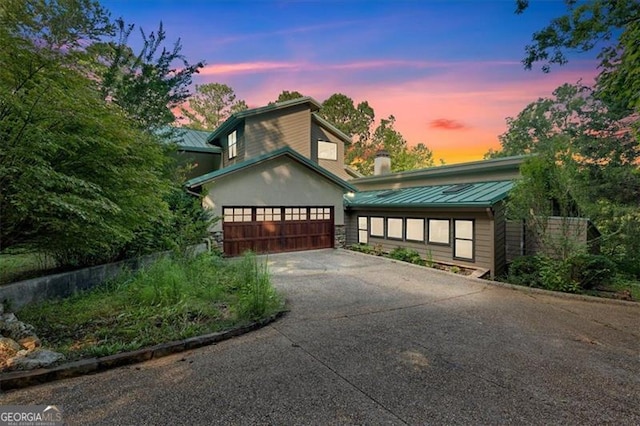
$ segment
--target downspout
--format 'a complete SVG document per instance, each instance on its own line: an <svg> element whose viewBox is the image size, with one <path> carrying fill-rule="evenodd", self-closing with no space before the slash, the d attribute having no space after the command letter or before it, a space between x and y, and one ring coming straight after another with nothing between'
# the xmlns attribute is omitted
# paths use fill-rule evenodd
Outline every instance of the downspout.
<svg viewBox="0 0 640 426"><path fill-rule="evenodd" d="M491 261L491 269L490 276L492 279L495 278L496 272L496 254L495 239L496 235L495 224L495 215L493 209L489 207L485 209L490 222L490 228L491 232L490 233L491 237L490 239Z"/></svg>

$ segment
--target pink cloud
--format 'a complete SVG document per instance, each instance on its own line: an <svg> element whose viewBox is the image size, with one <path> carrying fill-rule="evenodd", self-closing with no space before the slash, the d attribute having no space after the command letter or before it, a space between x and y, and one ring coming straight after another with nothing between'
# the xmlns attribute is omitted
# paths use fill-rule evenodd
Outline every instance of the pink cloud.
<svg viewBox="0 0 640 426"><path fill-rule="evenodd" d="M200 74L206 76L212 75L227 74L256 73L260 73L287 70L301 70L304 66L298 63L276 62L245 62L243 63L215 64L207 65L200 70Z"/></svg>
<svg viewBox="0 0 640 426"><path fill-rule="evenodd" d="M429 126L430 128L444 130L459 130L468 129L468 126L461 122L456 120L450 119L441 118L430 121Z"/></svg>
<svg viewBox="0 0 640 426"><path fill-rule="evenodd" d="M568 67L556 69L549 74L523 71L517 62L500 65L496 62L467 62L445 67L448 63L421 61L381 61L355 61L341 64L319 65L305 61L291 62L261 62L238 64L212 65L226 71L225 77L239 96L253 106L264 105L276 99L281 90L295 90L322 101L335 92L345 93L357 103L366 100L374 109L378 120L393 114L396 118L396 127L411 145L424 142L433 151L435 159L444 158L448 163L481 159L486 150L499 147L498 136L506 131L506 117L514 117L528 104L542 97L549 97L554 89L566 82L573 83L582 78L585 84L590 84L597 73L595 64L574 62ZM444 66L435 73L406 77L402 80L369 81L361 70L403 66L408 67ZM221 72L205 73L204 80L220 78ZM425 122L425 117L438 117L449 122ZM445 131L447 127L456 128L461 123L466 131ZM455 117L454 121L445 117Z"/></svg>

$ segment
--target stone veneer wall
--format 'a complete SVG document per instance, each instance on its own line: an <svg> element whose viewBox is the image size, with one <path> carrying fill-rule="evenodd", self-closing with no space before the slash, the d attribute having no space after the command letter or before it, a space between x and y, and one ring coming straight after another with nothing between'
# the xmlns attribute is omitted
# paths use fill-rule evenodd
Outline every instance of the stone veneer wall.
<svg viewBox="0 0 640 426"><path fill-rule="evenodd" d="M336 224L334 233L335 237L335 248L344 248L346 244L346 229L345 225L337 225Z"/></svg>

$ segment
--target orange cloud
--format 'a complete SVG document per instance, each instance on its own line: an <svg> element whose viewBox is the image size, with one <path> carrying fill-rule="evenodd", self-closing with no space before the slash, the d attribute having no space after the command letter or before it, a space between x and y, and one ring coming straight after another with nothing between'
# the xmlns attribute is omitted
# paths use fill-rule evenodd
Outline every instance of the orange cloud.
<svg viewBox="0 0 640 426"><path fill-rule="evenodd" d="M596 64L574 63L573 68L567 67L556 70L550 74L523 71L520 63L482 62L458 63L458 66L438 68L447 63L430 62L432 69L437 68L437 73L419 73L399 79L369 80L365 69L381 69L386 66L398 66L400 62L391 60L356 61L340 64L317 64L302 60L298 62L260 62L241 64L229 64L226 76L240 98L245 99L250 105L260 106L276 99L281 90L295 90L322 101L337 91L346 94L357 103L366 100L375 110L376 120L393 114L396 118L395 125L411 146L424 142L434 153L434 159L442 158L448 163L478 160L491 148L499 148L498 136L506 131L505 117L514 117L528 104L542 97L549 97L554 89L566 82L574 83L582 78L585 84L592 82L597 73ZM401 61L408 67L426 67L429 61ZM202 80L216 79L215 72L210 74ZM431 121L425 121L425 117L437 117Z"/></svg>
<svg viewBox="0 0 640 426"><path fill-rule="evenodd" d="M459 130L468 129L468 126L461 122L456 120L450 119L441 118L433 120L429 123L429 127L434 129L449 130Z"/></svg>

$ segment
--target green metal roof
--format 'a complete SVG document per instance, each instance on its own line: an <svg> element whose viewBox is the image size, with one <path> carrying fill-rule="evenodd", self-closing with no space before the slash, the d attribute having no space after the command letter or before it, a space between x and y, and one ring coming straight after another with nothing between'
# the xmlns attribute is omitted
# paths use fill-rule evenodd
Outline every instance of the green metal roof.
<svg viewBox="0 0 640 426"><path fill-rule="evenodd" d="M288 147L284 147L266 154L259 156L250 159L203 175L189 180L184 185L190 188L196 187L216 179L270 160L280 156L288 156L318 173L334 183L351 192L356 192L357 189L342 179Z"/></svg>
<svg viewBox="0 0 640 426"><path fill-rule="evenodd" d="M186 127L174 128L175 135L171 139L178 145L180 150L199 152L222 153L222 148L209 144L207 140L211 132L192 129Z"/></svg>
<svg viewBox="0 0 640 426"><path fill-rule="evenodd" d="M312 112L318 110L322 105L310 97L302 97L297 99L271 104L263 107L253 108L237 112L233 114L215 130L209 136L207 140L210 142L219 137L223 136L234 128L247 117L257 115L282 109L297 105L310 104Z"/></svg>
<svg viewBox="0 0 640 426"><path fill-rule="evenodd" d="M528 155L505 157L454 164L437 166L382 175L368 176L355 179L352 181L355 185L362 183L384 183L405 182L412 180L417 180L434 177L437 177L481 175L488 171L493 172L500 171L519 170L520 166L524 161L533 155Z"/></svg>
<svg viewBox="0 0 640 426"><path fill-rule="evenodd" d="M462 207L489 207L501 200L505 199L514 185L514 181L494 181L464 184L455 184L415 187L392 190L385 190L365 191L356 193L351 197L345 197L345 206L350 207L389 208L414 208L418 207L427 208Z"/></svg>

